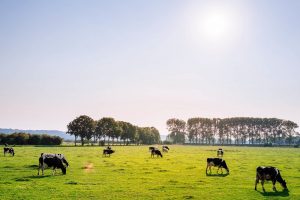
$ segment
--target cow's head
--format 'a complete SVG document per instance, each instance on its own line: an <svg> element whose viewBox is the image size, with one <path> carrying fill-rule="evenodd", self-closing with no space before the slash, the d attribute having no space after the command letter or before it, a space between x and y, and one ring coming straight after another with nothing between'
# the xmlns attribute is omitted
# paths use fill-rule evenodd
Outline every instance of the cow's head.
<svg viewBox="0 0 300 200"><path fill-rule="evenodd" d="M9 153L13 154L11 155L14 156L15 154L15 153L13 149L9 149Z"/></svg>
<svg viewBox="0 0 300 200"><path fill-rule="evenodd" d="M229 173L229 169L224 159L222 162L222 166L227 172L228 173Z"/></svg>
<svg viewBox="0 0 300 200"><path fill-rule="evenodd" d="M285 189L287 189L286 181L284 179L281 184L281 186Z"/></svg>

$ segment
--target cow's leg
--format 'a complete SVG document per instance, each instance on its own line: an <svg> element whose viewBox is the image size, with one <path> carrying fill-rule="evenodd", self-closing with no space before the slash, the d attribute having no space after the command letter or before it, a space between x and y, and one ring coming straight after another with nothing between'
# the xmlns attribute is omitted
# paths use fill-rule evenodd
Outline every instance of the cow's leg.
<svg viewBox="0 0 300 200"><path fill-rule="evenodd" d="M56 167L53 167L53 170L52 175L54 175L56 170Z"/></svg>
<svg viewBox="0 0 300 200"><path fill-rule="evenodd" d="M260 178L256 177L255 186L255 190L257 190L257 184L259 183L259 179Z"/></svg>
<svg viewBox="0 0 300 200"><path fill-rule="evenodd" d="M274 180L272 180L273 186L273 191L277 192L275 185L276 181L276 179Z"/></svg>
<svg viewBox="0 0 300 200"><path fill-rule="evenodd" d="M41 164L39 162L38 173L39 176L40 172Z"/></svg>
<svg viewBox="0 0 300 200"><path fill-rule="evenodd" d="M265 179L261 180L261 183L262 187L264 193L265 191L264 184L264 180Z"/></svg>
<svg viewBox="0 0 300 200"><path fill-rule="evenodd" d="M42 163L42 175L44 175L44 163Z"/></svg>

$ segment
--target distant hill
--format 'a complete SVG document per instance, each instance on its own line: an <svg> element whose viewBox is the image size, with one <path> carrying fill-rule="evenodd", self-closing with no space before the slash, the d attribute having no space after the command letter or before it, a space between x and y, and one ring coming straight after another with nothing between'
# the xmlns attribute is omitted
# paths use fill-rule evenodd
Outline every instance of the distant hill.
<svg viewBox="0 0 300 200"><path fill-rule="evenodd" d="M17 132L23 132L33 134L46 134L54 136L58 136L65 139L66 141L66 139L70 139L74 140L74 137L70 135L65 133L66 132L55 130L29 130L13 129L8 129L0 128L0 133L9 134Z"/></svg>

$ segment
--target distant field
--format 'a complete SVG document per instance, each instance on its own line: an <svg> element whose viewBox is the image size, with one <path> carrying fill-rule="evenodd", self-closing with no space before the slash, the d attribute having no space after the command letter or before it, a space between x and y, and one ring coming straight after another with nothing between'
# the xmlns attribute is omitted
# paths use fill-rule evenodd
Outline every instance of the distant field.
<svg viewBox="0 0 300 200"><path fill-rule="evenodd" d="M147 146L141 146L121 147L113 147L117 152L110 157L102 157L101 152L103 148L99 147L15 147L16 155L13 157L0 155L0 199L120 199L228 199L300 199L300 149L290 148L266 148L244 147L224 147L224 157L229 167L231 173L227 176L205 176L206 157L215 157L217 147L207 146L170 146L170 153L165 153L163 158L151 158ZM261 184L258 185L258 191L254 191L255 170L258 165L272 165L279 168L283 177L287 182L289 192L282 192L282 188L278 182L277 185L278 193L273 192L271 183L265 183L266 193L262 193ZM54 153L64 153L70 164L66 175L62 175L60 169L55 176L51 176L52 170L46 170L44 176L37 176L38 158L41 152Z"/></svg>

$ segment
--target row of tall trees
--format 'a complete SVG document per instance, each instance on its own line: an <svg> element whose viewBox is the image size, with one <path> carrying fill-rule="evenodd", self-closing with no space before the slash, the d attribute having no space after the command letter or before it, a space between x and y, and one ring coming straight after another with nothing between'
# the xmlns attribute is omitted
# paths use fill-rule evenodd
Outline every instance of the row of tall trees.
<svg viewBox="0 0 300 200"><path fill-rule="evenodd" d="M160 136L159 132L156 128L152 127L139 127L132 124L128 122L121 121L117 121L113 118L105 117L99 120L94 120L90 117L85 115L81 115L70 122L67 126L67 133L75 136L75 146L78 138L80 138L81 145L84 145L85 141L92 141L95 143L99 142L99 146L101 144L110 143L110 141L113 145L115 141L120 142L127 145L131 143L138 144L152 144L160 142Z"/></svg>
<svg viewBox="0 0 300 200"><path fill-rule="evenodd" d="M201 118L197 117L195 118L191 118L186 121L174 118L167 120L167 128L169 132L168 139L175 143L183 143L206 144L212 144L216 143L223 144L267 144L271 143L280 144L290 144L297 143L300 135L295 130L298 126L295 122L274 118L252 118L246 117L226 118L222 119L218 118Z"/></svg>
<svg viewBox="0 0 300 200"><path fill-rule="evenodd" d="M19 145L60 145L63 141L63 139L57 136L52 136L45 134L40 135L36 134L23 133L21 132L22 133L4 134L0 134L0 144Z"/></svg>

